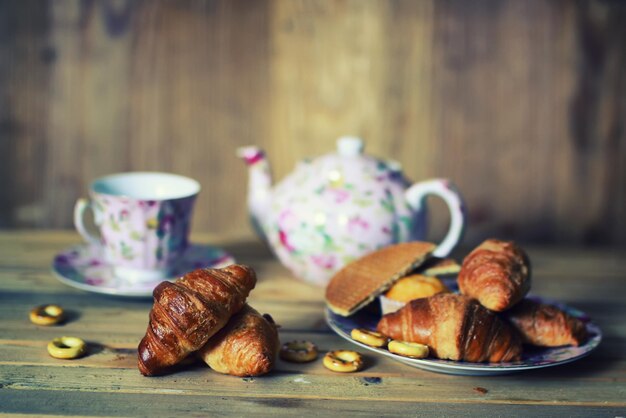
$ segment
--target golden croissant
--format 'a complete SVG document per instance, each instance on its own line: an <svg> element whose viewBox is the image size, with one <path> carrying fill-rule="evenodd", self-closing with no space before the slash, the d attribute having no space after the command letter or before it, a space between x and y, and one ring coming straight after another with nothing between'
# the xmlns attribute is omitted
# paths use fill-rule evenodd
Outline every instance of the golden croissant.
<svg viewBox="0 0 626 418"><path fill-rule="evenodd" d="M153 375L162 372L168 367L176 364L193 352L205 345L210 338L226 325L231 316L242 308L249 293L256 285L256 276L252 268L242 265L231 265L221 269L199 269L191 272L175 282L162 282L153 290L154 304L150 314L150 321L145 335L138 347L138 368L143 375Z"/></svg>
<svg viewBox="0 0 626 418"><path fill-rule="evenodd" d="M524 342L530 344L539 346L552 347L567 345L571 345L578 346L587 339L587 332L585 324L579 319L571 316L565 312L554 306L538 302L528 299L524 299L511 309L505 313L506 317L521 336Z"/></svg>
<svg viewBox="0 0 626 418"><path fill-rule="evenodd" d="M461 293L477 300L485 307L491 310L500 312L510 308L526 296L530 288L530 267L528 258L522 249L513 243L491 239L485 241L471 252L464 260L458 276L458 283Z"/></svg>
<svg viewBox="0 0 626 418"><path fill-rule="evenodd" d="M430 297L413 300L398 311L383 316L376 327L379 332L393 339L414 342L427 345L434 356L441 359L462 360L472 362L504 362L518 360L521 355L522 347L519 338L507 323L472 299L462 295L442 293Z"/></svg>
<svg viewBox="0 0 626 418"><path fill-rule="evenodd" d="M212 369L218 372L238 376L258 376L268 373L273 368L279 348L279 340L277 326L269 315L262 315L247 304L241 310L231 318L227 325L216 334L210 338L206 345L199 350L198 354Z"/></svg>

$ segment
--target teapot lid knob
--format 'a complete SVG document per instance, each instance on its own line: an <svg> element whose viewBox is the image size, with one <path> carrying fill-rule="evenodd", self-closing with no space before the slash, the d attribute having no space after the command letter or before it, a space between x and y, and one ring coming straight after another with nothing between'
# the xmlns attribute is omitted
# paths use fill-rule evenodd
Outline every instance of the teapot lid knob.
<svg viewBox="0 0 626 418"><path fill-rule="evenodd" d="M363 140L355 136L343 136L338 139L337 144L337 149L339 154L346 157L357 156L363 153L364 145Z"/></svg>

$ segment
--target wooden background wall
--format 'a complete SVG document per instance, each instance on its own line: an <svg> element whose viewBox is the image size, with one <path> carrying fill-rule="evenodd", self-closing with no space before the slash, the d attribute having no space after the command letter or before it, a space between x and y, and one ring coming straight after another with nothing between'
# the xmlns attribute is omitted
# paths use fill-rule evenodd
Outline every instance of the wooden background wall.
<svg viewBox="0 0 626 418"><path fill-rule="evenodd" d="M490 235L533 242L626 245L626 4L618 1L335 0L213 1L0 0L0 227L71 228L72 205L95 176L134 169L171 171L198 178L203 186L194 221L194 229L236 236L251 235L244 204L247 170L235 156L237 146L256 143L267 150L277 179L288 173L297 159L329 152L340 134L356 134L366 139L369 153L399 160L412 180L444 175L452 179L464 193L470 212L469 244ZM441 235L446 223L442 204L433 200L433 237Z"/></svg>

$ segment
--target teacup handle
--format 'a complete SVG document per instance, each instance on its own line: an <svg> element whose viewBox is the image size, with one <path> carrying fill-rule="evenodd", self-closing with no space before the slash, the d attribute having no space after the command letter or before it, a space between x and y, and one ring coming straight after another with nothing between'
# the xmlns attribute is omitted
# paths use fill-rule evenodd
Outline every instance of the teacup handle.
<svg viewBox="0 0 626 418"><path fill-rule="evenodd" d="M79 198L76 203L74 209L74 224L76 229L86 242L92 245L101 245L101 240L88 231L84 224L84 214L86 210L92 208L91 202L87 199L83 198Z"/></svg>
<svg viewBox="0 0 626 418"><path fill-rule="evenodd" d="M434 251L433 255L439 257L444 257L448 255L461 239L463 235L465 226L465 209L462 198L459 192L449 180L437 178L417 183L413 185L406 190L405 195L407 201L412 208L417 211L423 211L427 195L434 195L442 198L448 207L450 214L450 226L446 236Z"/></svg>

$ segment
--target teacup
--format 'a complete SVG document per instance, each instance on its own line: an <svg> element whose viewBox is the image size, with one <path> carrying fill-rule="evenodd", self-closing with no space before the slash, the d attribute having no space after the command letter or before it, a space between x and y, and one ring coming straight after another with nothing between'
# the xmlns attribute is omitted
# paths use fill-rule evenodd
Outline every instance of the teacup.
<svg viewBox="0 0 626 418"><path fill-rule="evenodd" d="M187 248L192 211L200 186L198 182L190 178L174 174L155 172L130 172L109 175L97 179L91 183L89 191L90 199L78 199L74 211L74 223L77 230L89 244L100 246L105 259L112 267L115 275L123 279L139 281L167 279ZM95 223L101 236L95 236L87 230L84 224L84 213L87 208L92 208Z"/></svg>

